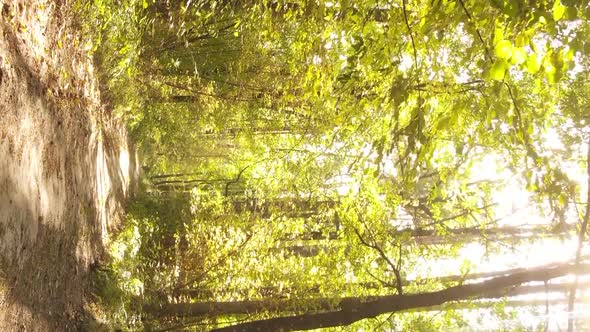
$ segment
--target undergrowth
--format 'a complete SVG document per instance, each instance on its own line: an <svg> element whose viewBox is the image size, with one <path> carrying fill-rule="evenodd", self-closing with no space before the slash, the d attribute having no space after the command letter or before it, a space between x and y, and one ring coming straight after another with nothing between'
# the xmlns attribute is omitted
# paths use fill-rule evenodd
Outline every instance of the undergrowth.
<svg viewBox="0 0 590 332"><path fill-rule="evenodd" d="M77 0L73 5L73 12L80 24L81 32L92 44L90 51L93 58L95 73L99 81L101 98L106 107L125 123L131 131L141 120L141 112L143 100L140 84L135 83L138 75L137 64L141 55L142 27L146 26L145 10L148 4L145 0L99 0L89 1ZM128 217L120 233L111 235L112 239L107 249L108 256L99 268L94 269L91 276L91 291L95 296L90 306L94 321L99 322L101 326L107 326L107 330L141 330L141 310L143 291L143 285L138 277L136 256L140 245L136 223L132 217Z"/></svg>

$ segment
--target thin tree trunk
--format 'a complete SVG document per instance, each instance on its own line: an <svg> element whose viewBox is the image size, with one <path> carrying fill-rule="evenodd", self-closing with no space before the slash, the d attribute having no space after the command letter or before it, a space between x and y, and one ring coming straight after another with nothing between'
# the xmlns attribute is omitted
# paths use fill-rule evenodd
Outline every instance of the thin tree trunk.
<svg viewBox="0 0 590 332"><path fill-rule="evenodd" d="M155 179L159 179L175 177L180 177L191 176L202 175L202 172L199 172L195 173L180 173L162 174L158 174L150 176L150 179L154 180Z"/></svg>
<svg viewBox="0 0 590 332"><path fill-rule="evenodd" d="M567 234L575 229L575 225L570 225L557 231L553 231L547 227L519 231L508 229L506 233L499 232L485 232L486 236L486 240L513 242L527 240L533 240L542 238L549 238ZM294 240L298 243L291 245L287 245L280 247L271 249L271 251L278 252L285 252L294 255L304 257L314 257L323 252L328 253L337 251L341 248L348 245L344 243L340 245L328 245L315 243L318 238L309 239L310 235L306 235L302 240ZM446 235L412 236L412 240L419 245L436 245L452 243L476 241L482 237L482 231L471 232L472 229L468 228L465 233L458 233L462 229L448 230L453 235ZM337 232L331 232L327 236L321 235L321 239L338 240L339 238Z"/></svg>
<svg viewBox="0 0 590 332"><path fill-rule="evenodd" d="M397 236L403 233L409 233L411 237L416 243L425 245L442 244L449 243L449 241L465 241L484 236L489 240L514 239L529 239L537 237L549 237L567 234L574 231L577 225L571 224L567 224L558 229L552 229L546 226L530 227L501 227L486 229L485 230L477 227L455 228L450 228L445 231L449 234L444 236L437 234L437 230L431 229L417 229L395 230L391 232L391 236ZM309 232L299 234L293 233L289 233L281 240L285 242L292 241L299 241L292 247L306 247L313 246L316 244L310 244L302 243L302 241L326 240L338 240L339 238L336 233L325 234L318 232Z"/></svg>
<svg viewBox="0 0 590 332"><path fill-rule="evenodd" d="M443 304L445 305L430 307L426 307L409 310L406 312L424 312L433 311L456 310L466 309L468 310L485 309L499 303L498 301L487 301L465 301ZM510 300L501 302L504 307L522 307L543 306L567 305L567 299L561 298L548 300L544 299L518 300ZM590 297L585 297L584 300L590 300Z"/></svg>
<svg viewBox="0 0 590 332"><path fill-rule="evenodd" d="M574 283L556 283L558 284L538 285L529 285L521 286L507 290L502 290L486 294L484 298L495 298L507 296L513 296L547 292L548 293L567 293ZM196 300L210 298L214 296L213 291L203 288L197 288L193 289L178 289L177 293ZM362 283L352 283L351 286L362 288L369 290L383 289L384 286L380 283L374 282L364 282ZM277 287L268 287L263 290L273 296L279 296L282 294L297 291L289 288L280 289ZM307 294L319 293L322 285L318 284L306 290ZM403 286L412 285L417 286L425 283L426 281L422 280L419 282L404 280ZM245 293L245 289L228 289L227 292L241 293ZM590 287L590 280L577 285L581 288ZM427 282L440 282L440 279L432 278ZM331 299L331 303L340 303L339 299ZM468 275L465 280L471 280ZM456 277L458 276L449 276L443 278ZM297 301L302 302L302 300Z"/></svg>
<svg viewBox="0 0 590 332"><path fill-rule="evenodd" d="M587 165L586 169L587 175L587 196L586 209L583 221L578 234L578 243L575 260L576 265L580 264L582 255L582 250L584 245L585 237L590 219L590 138L589 138L587 150ZM571 288L569 296L568 305L569 318L568 319L568 332L572 332L574 327L574 321L573 312L574 308L577 288L578 279L576 275L574 282L574 284Z"/></svg>

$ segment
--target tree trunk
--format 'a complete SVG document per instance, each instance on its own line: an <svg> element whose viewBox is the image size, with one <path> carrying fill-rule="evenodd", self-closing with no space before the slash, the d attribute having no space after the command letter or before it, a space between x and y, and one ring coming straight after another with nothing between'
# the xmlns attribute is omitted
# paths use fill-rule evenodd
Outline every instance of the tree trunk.
<svg viewBox="0 0 590 332"><path fill-rule="evenodd" d="M238 324L213 330L217 332L240 331L287 331L306 330L349 325L362 319L373 318L381 314L398 312L441 305L447 302L478 298L485 298L486 294L492 294L508 287L513 287L530 281L545 281L572 273L578 273L589 270L588 264L577 266L573 264L564 264L556 266L532 269L522 272L494 278L483 282L456 286L439 291L409 295L394 295L365 299L357 298L357 302L346 302L347 306L341 306L340 310L266 319Z"/></svg>
<svg viewBox="0 0 590 332"><path fill-rule="evenodd" d="M590 272L590 264L583 264L577 267L573 264L566 264L556 265L527 270L514 269L494 272L498 277L482 282L456 286L440 291L410 295L395 295L377 296L365 298L359 297L329 298L313 298L305 300L297 299L271 299L247 301L221 302L175 303L156 305L148 305L144 307L145 311L156 317L177 316L177 317L214 316L229 314L248 314L269 311L292 312L304 309L308 311L332 311L336 310L367 313L383 309L390 305L398 311L428 307L442 304L449 301L463 300L469 298L498 298L509 296L547 292L563 292L567 290L568 284L543 285L530 285L508 288L532 281L543 281L562 276L574 272L579 273ZM300 307L303 302L305 308Z"/></svg>
<svg viewBox="0 0 590 332"><path fill-rule="evenodd" d="M484 230L476 227L458 228L446 230L447 235L439 235L436 230L428 229L424 229L392 230L390 234L394 237L406 232L410 233L412 240L421 245L436 245L460 242L469 242L483 238L485 235L485 240L504 241L512 242L518 241L538 239L542 237L553 237L571 234L575 231L576 224L568 224L558 229L552 229L546 226L534 227L501 227ZM313 257L317 255L322 251L326 252L334 249L336 247L329 247L323 244L316 244L317 240L336 240L340 239L339 235L335 232L324 233L317 231L298 234L292 233L286 235L282 240L286 244L274 251L284 251L304 257ZM289 241L297 241L292 245L287 244Z"/></svg>

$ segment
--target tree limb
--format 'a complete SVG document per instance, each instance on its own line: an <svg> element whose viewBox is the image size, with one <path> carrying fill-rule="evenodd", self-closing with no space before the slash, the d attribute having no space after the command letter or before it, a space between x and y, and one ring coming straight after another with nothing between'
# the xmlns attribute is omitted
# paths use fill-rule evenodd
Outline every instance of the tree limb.
<svg viewBox="0 0 590 332"><path fill-rule="evenodd" d="M403 282L401 276L400 270L398 268L389 258L384 252L382 248L375 244L371 244L366 242L358 230L354 229L355 232L360 242L364 245L377 251L381 257L385 260L392 270L396 277L396 288L399 295L403 294Z"/></svg>
<svg viewBox="0 0 590 332"><path fill-rule="evenodd" d="M471 15L467 9L465 5L463 0L458 0L464 12L469 20L473 25L477 35L480 41L484 47L486 57L491 63L492 59L490 52L487 47L485 42L479 30L475 24Z"/></svg>
<svg viewBox="0 0 590 332"><path fill-rule="evenodd" d="M414 60L415 69L418 70L417 53L417 52L414 39L411 28L409 24L407 13L406 2L408 0L403 0L402 3L403 13L405 24L407 28L408 32L411 42L413 50Z"/></svg>

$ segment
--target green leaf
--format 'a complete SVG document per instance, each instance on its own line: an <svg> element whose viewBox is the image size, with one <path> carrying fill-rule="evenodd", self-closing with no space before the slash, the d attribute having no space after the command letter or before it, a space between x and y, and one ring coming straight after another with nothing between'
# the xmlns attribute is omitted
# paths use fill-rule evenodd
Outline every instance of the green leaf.
<svg viewBox="0 0 590 332"><path fill-rule="evenodd" d="M497 59L492 66L489 73L490 73L490 77L494 80L502 81L504 79L507 68L508 70L508 65L506 61L502 59Z"/></svg>
<svg viewBox="0 0 590 332"><path fill-rule="evenodd" d="M558 197L559 202L561 206L567 206L567 199L566 195L562 193Z"/></svg>
<svg viewBox="0 0 590 332"><path fill-rule="evenodd" d="M560 0L556 0L553 7L553 19L556 21L560 20L564 15L566 10L566 7L562 5Z"/></svg>
<svg viewBox="0 0 590 332"><path fill-rule="evenodd" d="M517 47L519 48L514 48L512 53L511 62L513 64L518 65L522 63L526 60L526 51L523 49L525 48Z"/></svg>
<svg viewBox="0 0 590 332"><path fill-rule="evenodd" d="M496 27L494 31L494 35L493 40L494 45L496 45L505 38L504 37L503 31L501 27Z"/></svg>
<svg viewBox="0 0 590 332"><path fill-rule="evenodd" d="M552 84L556 82L557 77L556 76L557 72L557 68L550 63L549 63L544 66L545 70L545 73L550 84L551 83Z"/></svg>
<svg viewBox="0 0 590 332"><path fill-rule="evenodd" d="M437 131L444 130L448 128L449 128L450 118L450 116L445 116L441 118L437 124Z"/></svg>
<svg viewBox="0 0 590 332"><path fill-rule="evenodd" d="M497 57L501 59L508 59L512 56L513 48L512 44L510 41L506 40L500 40L496 45L494 49L494 51Z"/></svg>
<svg viewBox="0 0 590 332"><path fill-rule="evenodd" d="M541 66L541 65L534 54L533 54L529 56L526 61L526 69L529 73L534 74L538 72L540 70Z"/></svg>
<svg viewBox="0 0 590 332"><path fill-rule="evenodd" d="M563 59L564 52L560 51L554 51L551 57L551 61L553 64L557 69L561 69L564 67L565 63L564 58Z"/></svg>
<svg viewBox="0 0 590 332"><path fill-rule="evenodd" d="M565 59L568 63L569 62L573 61L575 54L574 50L570 48L565 54Z"/></svg>

